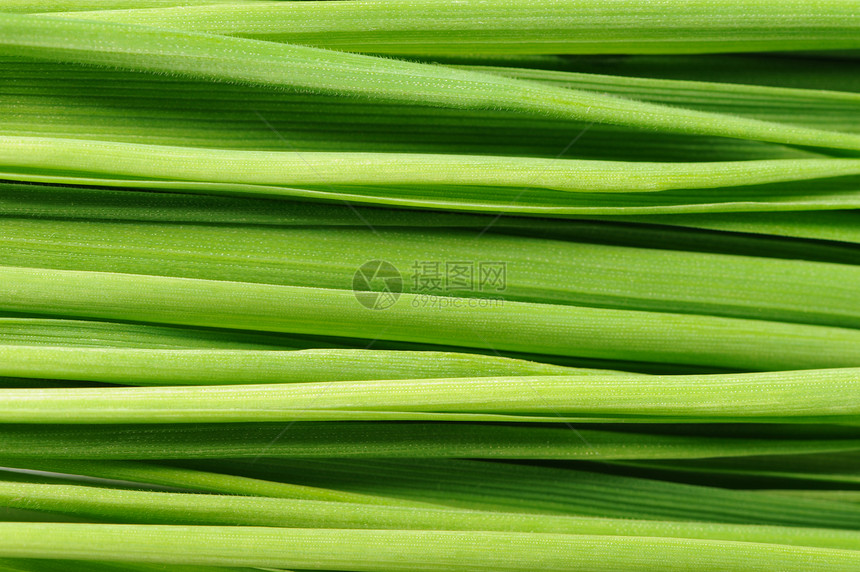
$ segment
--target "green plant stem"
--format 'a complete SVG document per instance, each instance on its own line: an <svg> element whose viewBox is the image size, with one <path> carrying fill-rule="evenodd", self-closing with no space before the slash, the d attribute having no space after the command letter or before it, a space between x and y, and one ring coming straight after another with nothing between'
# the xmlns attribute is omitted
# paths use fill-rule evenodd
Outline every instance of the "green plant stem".
<svg viewBox="0 0 860 572"><path fill-rule="evenodd" d="M43 136L229 149L432 153L555 157L576 136L578 141L567 150L566 157L634 161L702 161L815 158L815 153L773 144L705 136L689 136L515 114L500 110L469 110L381 103L354 98L279 92L263 88L222 84L114 70L0 58L0 68L10 84L0 97L0 109L8 110L0 126L7 135ZM531 80L672 106L781 123L853 131L857 95L849 92L771 88L702 82L682 82L510 68L478 68L474 71L523 75Z"/></svg>
<svg viewBox="0 0 860 572"><path fill-rule="evenodd" d="M693 366L543 355L517 352L498 352L467 347L326 336L308 336L237 330L148 325L132 323L23 317L0 317L0 339L2 345L36 347L96 348L109 349L233 350L237 349L283 351L318 349L364 350L371 349L414 352L439 352L461 354L465 353L499 357L509 357L515 360L555 364L579 369L620 370L631 372L670 374L723 372L726 368L716 368ZM27 382L25 378L6 378L6 381ZM53 383L65 383L57 380L47 380Z"/></svg>
<svg viewBox="0 0 860 572"><path fill-rule="evenodd" d="M143 180L114 178L110 179L17 171L0 173L0 179L18 182L76 185L87 187L106 187L187 193L220 194L255 198L313 200L352 204L478 212L497 216L501 214L555 216L649 215L654 214L844 210L860 208L860 181L855 177L724 188L720 192L704 195L696 189L654 192L612 193L569 193L540 189L528 190L528 202L519 202L524 195L523 190L514 187L444 186L429 188L408 186L310 186L306 188L186 181Z"/></svg>
<svg viewBox="0 0 860 572"><path fill-rule="evenodd" d="M57 512L121 523L133 523L261 526L286 528L337 529L488 531L719 540L854 550L860 549L860 533L841 530L785 527L625 520L473 511L439 508L389 507L337 502L136 491L69 485L50 485L0 482L0 505Z"/></svg>
<svg viewBox="0 0 860 572"><path fill-rule="evenodd" d="M655 163L580 161L568 159L545 160L524 158L446 155L345 153L255 152L160 146L68 139L17 137L0 137L0 166L40 172L67 171L136 179L178 180L255 185L312 186L317 185L444 185L514 187L529 187L571 192L651 192L678 189L706 189L834 177L860 174L860 159L825 159L748 161L709 163Z"/></svg>
<svg viewBox="0 0 860 572"><path fill-rule="evenodd" d="M860 366L860 332L847 329L706 316L485 300L471 308L467 298L447 298L424 304L417 294L402 294L394 305L382 311L362 307L352 291L124 274L0 267L0 310L71 317L81 317L336 336L429 343L507 351L755 369L801 369Z"/></svg>
<svg viewBox="0 0 860 572"><path fill-rule="evenodd" d="M487 232L615 245L734 254L752 254L756 256L852 263L857 259L856 246L836 242L860 244L856 212L844 211L697 214L693 215L654 215L604 218L552 220L534 217L503 216L494 220L494 216L451 212L423 211L276 200L124 190L113 190L32 184L7 184L0 184L0 208L4 214L4 228L15 218L67 220L192 223L218 225L363 227L362 218L378 229L404 227L479 229L490 228ZM808 239L795 242L791 238Z"/></svg>
<svg viewBox="0 0 860 572"><path fill-rule="evenodd" d="M367 495L317 487L298 485L226 474L151 463L116 461L96 461L52 459L20 459L11 458L0 461L3 465L70 475L75 475L150 485L166 486L192 492L205 492L243 496L309 500L344 503L416 507L430 507L434 504L374 495Z"/></svg>
<svg viewBox="0 0 860 572"><path fill-rule="evenodd" d="M402 121L413 129L423 128L429 136L443 127L465 126L458 133L467 134L470 128L506 127L515 133L518 126L548 133L560 128L570 131L577 126L535 117L523 117L490 110L469 111L426 107L410 108L396 104L382 105L330 96L280 92L252 87L214 84L173 77L153 77L126 71L63 65L0 56L0 66L11 82L0 101L16 110L18 119L62 118L112 121L119 125L158 126L158 118L172 119L184 127L211 120L216 113L226 126L243 122L251 132L264 132L268 126L252 113L236 107L239 102L252 103L271 125L289 124L291 139L302 126L330 130L341 124L395 132ZM803 89L708 81L686 81L516 67L516 61L507 66L470 65L457 68L654 103L767 121L808 126L837 131L856 131L855 110L860 94L832 89ZM635 146L620 140L625 155L635 154ZM123 114L129 114L135 122L122 122ZM574 154L586 151L575 147ZM199 136L201 128L191 130Z"/></svg>
<svg viewBox="0 0 860 572"><path fill-rule="evenodd" d="M860 465L855 455L826 454L822 455L791 455L762 458L753 457L741 463L732 462L726 459L689 463L678 462L660 463L622 463L622 465L661 473L667 476L672 475L680 479L689 479L705 475L717 478L729 478L736 477L754 481L777 481L783 483L792 483L796 486L804 485L808 487L825 486L829 488L838 487L853 489L860 485Z"/></svg>
<svg viewBox="0 0 860 572"><path fill-rule="evenodd" d="M852 491L836 490L798 490L777 489L764 491L770 494L776 494L802 498L818 499L835 502L860 503L860 491L850 490Z"/></svg>
<svg viewBox="0 0 860 572"><path fill-rule="evenodd" d="M200 5L213 6L217 4L231 5L236 4L236 0L4 0L0 12L19 13L68 12L72 12L152 8L181 7Z"/></svg>
<svg viewBox="0 0 860 572"><path fill-rule="evenodd" d="M336 347L336 344L284 335L254 332L161 326L116 322L20 317L0 317L0 339L4 345L79 348L185 349L260 350L277 350L304 349L310 347Z"/></svg>
<svg viewBox="0 0 860 572"><path fill-rule="evenodd" d="M822 57L820 52L816 58L806 54L781 54L778 58L771 54L737 54L665 56L635 55L623 58L596 56L587 56L535 64L536 66L581 72L690 81L711 81L727 83L860 92L860 78L851 72L855 62Z"/></svg>
<svg viewBox="0 0 860 572"><path fill-rule="evenodd" d="M0 345L0 376L94 381L130 385L209 385L349 381L367 379L392 379L521 375L613 375L605 370L577 369L499 357L445 352L421 352L341 349L320 349L285 351L211 349L207 350L181 350L49 347Z"/></svg>
<svg viewBox="0 0 860 572"><path fill-rule="evenodd" d="M524 572L538 568L549 571L626 569L631 570L683 570L719 567L740 570L762 570L775 567L785 571L808 570L811 561L817 570L843 570L860 565L860 556L855 551L719 541L634 537L590 536L529 533L376 530L282 529L247 527L198 527L190 526L0 523L0 554L9 557L71 558L174 564L240 565L390 572L449 570L452 564L465 571L493 569L506 572Z"/></svg>
<svg viewBox="0 0 860 572"><path fill-rule="evenodd" d="M379 228L300 228L260 228L249 226L175 225L169 234L157 223L16 220L8 218L0 229L0 264L8 265L252 282L337 289L351 287L356 271L369 260L386 260L401 272L404 292L482 298L504 296L504 300L738 317L842 327L860 327L860 302L852 285L860 282L860 267L765 258L757 251L755 256L719 255L579 243L576 224L536 221L533 232L523 222L522 232L539 234L545 224L548 236L571 234L571 240L560 241L494 233L476 236L480 230ZM469 284L457 290L422 284L422 265L438 263L440 268L459 260L474 274ZM504 261L505 278L501 287L482 276L489 260ZM500 220L492 228L514 234L518 228ZM624 231L617 226L606 230L608 240ZM469 377L465 374L439 375L435 377ZM810 302L809 291L821 292ZM664 242L671 244L678 236L669 236ZM666 229L649 233L655 238ZM515 375L515 369L501 370Z"/></svg>
<svg viewBox="0 0 860 572"><path fill-rule="evenodd" d="M860 419L860 388L860 369L831 369L743 374L664 376L625 375L620 373L565 376L557 375L354 381L292 384L189 387L46 388L36 392L24 389L0 389L0 421L7 423L150 423L258 422L307 419L312 420L349 420L358 411L372 419L376 411L381 419L414 418L410 413L424 413L426 418L444 420L446 414L493 414L576 418L594 421L624 419L632 421L739 422L776 421L850 423Z"/></svg>
<svg viewBox="0 0 860 572"><path fill-rule="evenodd" d="M144 564L124 562L123 563L96 561L76 561L57 559L48 560L44 559L14 559L2 558L0 562L0 571L5 572L164 572L164 565L158 564ZM260 572L261 568L247 568L182 565L170 565L171 572ZM275 572L289 572L284 569Z"/></svg>
<svg viewBox="0 0 860 572"><path fill-rule="evenodd" d="M0 45L5 46L5 55L112 67L140 71L177 74L186 77L311 90L317 92L374 97L389 102L416 103L470 109L498 108L513 111L600 123L610 123L702 135L716 135L800 145L860 150L860 135L797 127L651 104L590 92L559 88L475 72L301 46L160 29L143 26L82 21L52 17L9 14L0 14Z"/></svg>
<svg viewBox="0 0 860 572"><path fill-rule="evenodd" d="M775 4L735 0L722 2L720 14L715 14L706 0L654 5L628 0L608 4L592 0L525 0L513 5L502 0L471 0L441 6L431 0L387 0L355 2L263 2L221 6L90 13L78 16L89 19L133 23L304 44L353 51L380 53L436 55L454 54L689 53L843 49L860 48L857 36L860 24L851 1L829 0L812 7L802 1L788 1Z"/></svg>
<svg viewBox="0 0 860 572"><path fill-rule="evenodd" d="M222 423L218 424L181 423L169 425L144 424L84 425L76 424L0 425L0 455L6 458L16 457L26 464L26 459L103 460L208 459L231 457L254 459L264 457L319 458L334 457L357 458L430 458L439 461L442 457L508 459L574 459L581 460L702 458L739 455L776 455L787 452L853 451L857 449L857 438L832 439L798 438L791 439L700 437L673 436L639 430L628 431L585 429L570 430L569 426L533 426L472 423L412 423L366 422L334 423L293 422L285 424Z"/></svg>
<svg viewBox="0 0 860 572"><path fill-rule="evenodd" d="M739 115L761 120L813 126L826 129L856 131L860 126L854 121L859 94L847 91L787 88L758 85L755 81L751 84L724 83L709 81L690 81L621 76L598 73L587 73L495 66L459 66L467 69L577 89L592 90L633 99L712 112Z"/></svg>
<svg viewBox="0 0 860 572"><path fill-rule="evenodd" d="M679 483L555 467L455 459L285 459L263 458L254 461L241 459L202 461L183 461L182 465L277 480L308 484L356 492L479 510L659 520L759 524L856 529L860 524L856 508L838 503Z"/></svg>
<svg viewBox="0 0 860 572"><path fill-rule="evenodd" d="M663 224L731 232L845 242L860 245L860 214L855 210L846 211L828 211L769 213L714 213L710 214L700 213L692 216L684 215L655 215L647 217L615 217L615 220L628 220L632 222Z"/></svg>

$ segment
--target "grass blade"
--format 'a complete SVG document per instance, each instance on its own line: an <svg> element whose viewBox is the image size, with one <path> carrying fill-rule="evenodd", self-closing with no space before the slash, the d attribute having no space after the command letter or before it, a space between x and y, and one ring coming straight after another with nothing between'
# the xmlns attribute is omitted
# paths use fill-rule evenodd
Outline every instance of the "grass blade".
<svg viewBox="0 0 860 572"><path fill-rule="evenodd" d="M76 475L151 485L165 486L192 492L205 492L243 496L311 500L328 502L420 507L435 505L414 501L409 501L380 496L359 494L336 490L271 481L150 463L114 461L92 461L45 459L28 459L23 462L19 459L4 459L4 463L9 466L70 475ZM8 475L3 475L3 480L8 479Z"/></svg>
<svg viewBox="0 0 860 572"><path fill-rule="evenodd" d="M358 303L353 291L122 274L0 267L0 309L15 312L172 324L390 340L482 348L492 350L754 369L801 369L860 366L860 332L848 329L706 316L510 302L471 306L466 298L450 298L443 304L423 304L417 294L402 294L393 306L382 311L372 311Z"/></svg>
<svg viewBox="0 0 860 572"><path fill-rule="evenodd" d="M373 422L325 423L294 422L286 424L223 423L219 424L180 423L169 425L142 424L84 425L67 424L18 426L5 424L0 428L0 457L17 457L26 467L26 459L101 460L135 460L247 458L255 462L262 457L317 458L338 457L350 458L431 459L441 462L441 458L548 459L600 460L649 458L676 459L758 454L766 455L787 452L852 451L857 449L856 435L835 439L796 438L792 439L710 437L688 437L650 433L640 428L626 431L586 429L571 431L569 426L534 426L469 423L395 423Z"/></svg>
<svg viewBox="0 0 860 572"><path fill-rule="evenodd" d="M316 349L291 351L239 350L184 350L84 348L0 345L0 376L94 381L130 385L205 385L351 381L365 379L394 379L516 375L611 375L609 371L571 368L494 356L445 352L422 352L342 349Z"/></svg>
<svg viewBox="0 0 860 572"><path fill-rule="evenodd" d="M313 528L395 530L440 530L487 531L720 540L855 550L860 549L860 532L809 528L648 521L473 511L440 508L390 507L334 502L135 491L68 485L48 485L0 482L0 505L49 511L119 523L191 524L257 526L289 528Z"/></svg>
<svg viewBox="0 0 860 572"><path fill-rule="evenodd" d="M112 67L147 72L181 74L186 77L311 90L317 92L368 96L389 102L416 103L470 109L500 108L512 111L601 123L610 123L700 135L715 135L807 146L860 150L860 135L817 130L650 104L591 92L557 88L475 72L301 46L160 29L143 26L93 22L42 16L0 14L0 41L7 55Z"/></svg>
<svg viewBox="0 0 860 572"><path fill-rule="evenodd" d="M824 501L783 497L752 491L741 491L555 467L455 459L268 459L252 461L238 459L227 461L186 461L182 464L276 480L330 487L336 489L433 503L461 508L494 511L576 515L636 519L806 526L857 529L857 508Z"/></svg>
<svg viewBox="0 0 860 572"><path fill-rule="evenodd" d="M65 171L139 179L179 180L246 185L312 187L316 185L372 186L377 185L444 185L540 188L568 192L602 193L627 193L746 186L860 174L860 159L823 159L722 162L718 163L654 163L581 161L569 159L543 160L528 158L406 154L257 152L171 147L50 138L0 137L0 166L45 173Z"/></svg>
<svg viewBox="0 0 860 572"><path fill-rule="evenodd" d="M7 423L163 423L252 422L295 420L349 420L352 413L363 412L372 420L376 411L381 417L411 419L410 413L425 413L428 420L445 420L443 413L540 416L600 420L715 422L799 422L852 423L860 419L860 390L860 369L831 369L743 374L663 376L624 375L620 373L565 376L485 377L442 379L378 380L323 383L189 387L48 388L37 391L25 389L0 389L0 421Z"/></svg>
<svg viewBox="0 0 860 572"><path fill-rule="evenodd" d="M400 271L403 292L470 298L500 298L513 301L726 316L842 327L860 327L860 304L853 285L860 282L860 267L763 258L760 243L746 245L754 256L722 255L600 245L489 233L477 238L480 226L472 230L339 227L334 234L331 228L260 228L244 226L176 225L166 234L162 224L6 219L0 232L0 265L170 276L339 289L351 288L356 271L369 260L385 260ZM421 283L423 261L469 261L474 273L471 287L456 289ZM480 274L489 256L503 256L505 277L503 287L483 283ZM644 241L664 239L653 246L664 247L686 236L667 236L665 228L638 234L631 227L627 241L645 246ZM551 237L568 234L578 240L576 223L534 221L536 235L544 225ZM510 225L499 219L493 228L497 230L528 233L527 220ZM623 242L624 226L607 227L603 240ZM786 247L785 257L798 258L803 252ZM598 239L598 231L584 234L587 241ZM813 302L809 300L809 291L821 292Z"/></svg>
<svg viewBox="0 0 860 572"><path fill-rule="evenodd" d="M816 5L814 10L804 2L752 3L735 0L722 3L719 15L715 15L710 4L703 0L667 5L643 3L632 0L616 1L610 4L585 0L524 0L515 5L499 0L484 2L472 0L442 6L431 0L384 0L357 4L318 2L264 2L226 6L89 13L79 17L96 20L134 23L319 46L349 51L397 54L447 55L451 54L668 53L749 52L755 51L851 49L860 47L857 37L859 25L852 2L829 0Z"/></svg>
<svg viewBox="0 0 860 572"><path fill-rule="evenodd" d="M505 572L526 572L538 568L549 571L628 569L633 570L688 570L692 568L716 568L740 570L758 570L774 567L787 571L807 571L811 562L817 570L844 570L860 565L860 555L855 551L719 541L632 537L592 536L491 532L339 530L327 529L281 529L246 527L205 527L183 526L15 523L0 523L0 556L13 557L108 559L119 561L178 564L238 565L375 571L380 572L448 570L454 564L463 571L494 569Z"/></svg>

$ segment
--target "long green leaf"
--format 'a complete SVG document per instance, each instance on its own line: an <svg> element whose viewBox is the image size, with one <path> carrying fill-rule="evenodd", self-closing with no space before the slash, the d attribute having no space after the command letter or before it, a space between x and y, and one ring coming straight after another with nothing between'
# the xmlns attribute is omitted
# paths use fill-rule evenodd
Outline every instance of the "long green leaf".
<svg viewBox="0 0 860 572"><path fill-rule="evenodd" d="M21 13L37 13L51 11L75 12L82 11L109 10L153 8L161 8L175 6L184 7L198 5L235 4L235 0L4 0L0 12Z"/></svg>
<svg viewBox="0 0 860 572"><path fill-rule="evenodd" d="M248 423L201 424L197 423L155 424L74 425L58 421L58 425L0 425L0 456L20 458L26 468L26 458L76 460L122 460L247 458L255 461L262 457L317 458L335 457L356 458L455 458L599 460L648 458L677 459L759 454L766 455L785 452L854 451L858 448L857 438L830 439L800 438L790 439L674 436L638 431L571 430L570 426L534 426L469 423L388 423L382 422L254 424Z"/></svg>
<svg viewBox="0 0 860 572"><path fill-rule="evenodd" d="M765 214L757 213L706 214L702 213L693 216L683 215L653 215L646 218L626 217L615 219L637 222L664 224L732 232L736 232L837 241L860 244L860 212L849 210L847 211L829 211L769 213Z"/></svg>
<svg viewBox="0 0 860 572"><path fill-rule="evenodd" d="M0 205L4 218L4 228L8 228L12 218L187 223L278 226L331 226L346 227L365 226L364 220L375 228L407 227L475 229L476 233L488 227L488 232L616 245L733 254L744 253L764 257L813 260L853 264L857 259L857 247L834 242L860 243L856 214L850 211L836 211L709 214L629 217L554 220L532 217L495 216L449 212L405 210L347 205L185 194L9 183L0 185ZM809 240L793 241L789 236Z"/></svg>
<svg viewBox="0 0 860 572"><path fill-rule="evenodd" d="M300 528L487 531L720 540L855 550L860 549L860 532L826 529L648 521L472 511L440 508L388 507L349 503L212 495L134 491L67 485L50 485L0 482L0 505L50 511L114 522L130 523L230 525Z"/></svg>
<svg viewBox="0 0 860 572"><path fill-rule="evenodd" d="M733 462L727 459L716 459L705 462L637 463L621 464L636 469L644 469L681 479L695 478L700 475L712 478L728 478L737 477L752 481L776 481L784 483L792 483L796 486L806 485L807 487L822 486L830 488L837 487L853 489L860 485L860 461L857 454L812 454L810 455L791 455L761 458L754 457L741 462Z"/></svg>
<svg viewBox="0 0 860 572"><path fill-rule="evenodd" d="M777 489L767 491L768 493L804 498L819 499L836 502L860 503L860 491L824 490L799 490Z"/></svg>
<svg viewBox="0 0 860 572"><path fill-rule="evenodd" d="M860 95L852 92L817 89L803 89L705 81L688 81L609 75L601 73L582 73L563 71L486 66L460 66L467 69L577 89L592 90L633 99L712 112L744 116L762 120L812 126L839 131L855 131L860 129L856 110Z"/></svg>
<svg viewBox="0 0 860 572"><path fill-rule="evenodd" d="M707 316L458 298L425 299L415 294L402 294L390 308L374 311L359 303L353 291L122 274L0 267L0 310L71 317L81 317L377 339L466 346L493 350L755 369L793 369L860 366L860 331L828 327Z"/></svg>
<svg viewBox="0 0 860 572"><path fill-rule="evenodd" d="M32 173L20 171L0 173L0 178L10 181L151 190L158 191L215 194L262 198L290 198L352 204L366 204L402 208L424 208L487 213L492 215L521 214L552 216L650 215L654 214L845 210L860 210L860 180L856 177L837 178L774 184L723 188L716 192L703 194L700 190L677 190L656 192L570 193L535 188L525 191L517 187L441 186L430 188L419 186L339 186L323 185L298 188L279 186L183 181L144 180Z"/></svg>
<svg viewBox="0 0 860 572"><path fill-rule="evenodd" d="M117 322L56 319L44 318L0 317L0 339L4 345L41 346L76 348L204 349L286 350L313 347L334 347L338 345L320 340L309 340L290 336L267 333L148 325Z"/></svg>
<svg viewBox="0 0 860 572"><path fill-rule="evenodd" d="M559 191L592 193L609 192L635 193L685 189L709 189L854 175L860 175L860 159L824 159L722 162L716 163L655 163L580 161L568 159L546 160L528 158L405 154L257 152L155 146L67 139L16 137L0 137L0 166L13 170L19 169L47 173L68 171L115 177L208 182L225 184L302 186L329 185L363 186L386 185L444 185L540 188Z"/></svg>
<svg viewBox="0 0 860 572"><path fill-rule="evenodd" d="M229 350L186 350L83 348L0 345L0 376L96 381L129 385L209 385L347 381L366 379L391 379L521 375L613 375L605 370L576 369L500 357L446 352L421 352L341 349L320 349L289 351Z"/></svg>
<svg viewBox="0 0 860 572"><path fill-rule="evenodd" d="M356 381L349 382L191 387L49 388L36 391L21 389L0 389L0 423L132 423L255 422L305 419L316 420L348 420L353 412L365 412L372 420L374 411L380 412L380 417L412 419L411 413L437 414L440 421L445 414L491 414L581 418L599 421L606 418L635 421L740 422L780 421L852 423L860 417L860 368L741 374L668 376L625 375L618 373L565 376L559 375Z"/></svg>
<svg viewBox="0 0 860 572"><path fill-rule="evenodd" d="M2 558L0 562L0 571L5 572L164 572L164 566L159 564L144 564L124 562L125 563L94 561L74 561L58 559L20 559ZM259 572L261 568L248 568L201 566L171 565L172 572Z"/></svg>
<svg viewBox="0 0 860 572"><path fill-rule="evenodd" d="M852 1L826 0L811 7L805 2L793 1L776 4L735 0L722 2L718 15L706 0L666 4L655 4L626 0L608 3L591 0L522 0L514 4L500 0L470 0L442 5L431 0L378 0L358 3L342 2L263 2L225 6L88 13L79 17L96 20L126 22L328 47L350 51L402 54L623 53L692 53L754 51L849 49L860 47L857 37L860 26Z"/></svg>
<svg viewBox="0 0 860 572"><path fill-rule="evenodd" d="M404 292L445 296L496 298L502 296L505 300L739 317L843 327L860 327L860 300L853 285L860 282L860 267L763 258L758 251L755 256L732 256L601 245L493 234L478 235L480 229L460 231L449 228L432 229L350 228L260 228L244 226L176 225L166 234L162 224L106 223L6 219L0 231L0 265L172 276L341 289L352 287L355 274L368 260L385 260L399 270ZM440 281L458 264L472 275L465 285L455 286ZM504 263L505 282L499 286L482 275L487 267L499 269ZM558 222L554 232L563 236L568 226ZM491 227L504 232L508 224L501 220ZM607 234L621 234L622 228L607 228ZM809 300L809 291L820 292L814 301ZM546 223L535 221L536 233ZM679 237L671 236L664 241L670 244ZM577 226L570 225L574 239Z"/></svg>
<svg viewBox="0 0 860 572"><path fill-rule="evenodd" d="M321 486L367 494L421 501L463 508L495 511L577 515L637 519L806 526L856 529L859 525L857 508L838 503L773 495L751 491L729 490L710 486L698 486L633 477L543 466L454 459L279 459L265 458L260 460L187 461L183 464L268 479Z"/></svg>
<svg viewBox="0 0 860 572"><path fill-rule="evenodd" d="M371 349L414 352L435 352L481 354L486 356L505 357L532 362L548 363L580 369L621 370L633 372L671 374L688 373L711 373L727 369L684 365L555 356L517 352L501 352L456 346L377 340L362 338L339 338L328 336L305 336L252 331L151 325L119 322L15 317L0 317L0 339L3 345L18 346L119 349L126 348L134 349L213 350L274 350L278 351L316 349L364 350ZM23 378L5 378L4 382L22 383L28 381ZM64 383L54 380L46 380L52 383ZM29 378L34 382L45 381Z"/></svg>
<svg viewBox="0 0 860 572"><path fill-rule="evenodd" d="M115 461L93 461L46 459L12 459L3 459L4 466L17 467L60 474L91 477L129 483L164 486L191 492L207 492L231 495L323 501L329 502L408 506L412 507L435 506L430 503L410 501L375 495L366 495L317 487L298 485L244 477L233 475L151 463ZM10 475L4 474L2 479L7 480Z"/></svg>
<svg viewBox="0 0 860 572"><path fill-rule="evenodd" d="M773 54L736 54L667 56L633 55L622 58L610 56L585 56L537 63L537 67L546 66L555 69L592 73L692 81L703 81L783 87L860 92L860 79L852 71L856 65L854 61L823 57L821 51L817 54L781 54L777 57Z"/></svg>
<svg viewBox="0 0 860 572"><path fill-rule="evenodd" d="M495 109L470 110L388 104L354 98L273 91L269 89L67 65L0 58L0 68L10 84L0 96L0 109L5 110L0 127L8 135L42 136L233 149L434 153L554 157L567 147L566 157L635 161L700 161L815 158L814 153L778 145L714 137L681 135L515 114ZM792 90L695 82L673 82L589 74L555 73L505 68L476 69L495 73L524 74L530 79L640 100L777 122L852 131L855 123L856 94L815 90Z"/></svg>
<svg viewBox="0 0 860 572"><path fill-rule="evenodd" d="M390 572L450 570L453 565L463 571L494 570L506 572L592 570L683 570L709 568L760 570L776 568L787 571L824 570L843 571L860 565L860 555L857 551L785 546L757 543L637 537L589 536L536 533L319 529L280 529L249 527L200 527L190 526L0 523L0 555L7 557L105 559L120 561L177 564L240 565Z"/></svg>
<svg viewBox="0 0 860 572"><path fill-rule="evenodd" d="M186 77L280 87L302 88L322 92L375 97L389 102L416 103L471 109L496 108L591 122L618 124L692 134L728 136L781 143L860 150L860 135L817 130L650 104L596 93L559 88L475 72L300 46L159 29L143 26L93 22L41 16L0 14L0 41L7 55L123 68L138 71L180 74Z"/></svg>

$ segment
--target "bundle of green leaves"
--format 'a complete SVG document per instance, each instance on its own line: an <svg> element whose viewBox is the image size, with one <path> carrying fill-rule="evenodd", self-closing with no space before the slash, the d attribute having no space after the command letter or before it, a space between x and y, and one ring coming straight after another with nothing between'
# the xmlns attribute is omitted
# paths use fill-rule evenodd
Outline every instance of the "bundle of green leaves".
<svg viewBox="0 0 860 572"><path fill-rule="evenodd" d="M860 14L856 0L707 0L652 2L641 0L1 0L0 5L0 572L199 572L319 570L350 572L704 570L860 570Z"/></svg>

